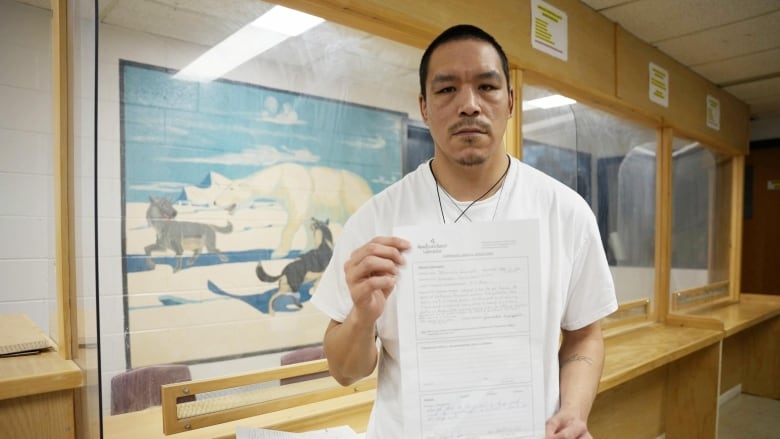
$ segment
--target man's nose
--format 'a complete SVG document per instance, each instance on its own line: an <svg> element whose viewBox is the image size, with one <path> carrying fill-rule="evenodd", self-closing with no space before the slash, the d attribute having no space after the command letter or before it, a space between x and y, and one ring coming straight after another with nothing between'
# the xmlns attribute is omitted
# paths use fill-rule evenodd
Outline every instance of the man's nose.
<svg viewBox="0 0 780 439"><path fill-rule="evenodd" d="M463 88L460 93L459 100L459 114L467 116L471 116L478 115L480 111L479 97L475 90L468 88Z"/></svg>

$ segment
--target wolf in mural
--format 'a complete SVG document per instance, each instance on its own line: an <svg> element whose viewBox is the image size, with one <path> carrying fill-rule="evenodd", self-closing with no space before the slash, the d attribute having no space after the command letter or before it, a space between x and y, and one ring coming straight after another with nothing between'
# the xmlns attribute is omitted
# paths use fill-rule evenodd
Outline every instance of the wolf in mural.
<svg viewBox="0 0 780 439"><path fill-rule="evenodd" d="M287 221L283 228L278 246L273 252L273 258L283 257L289 253L295 233L304 225L306 220L313 217L328 218L335 223L343 224L352 213L374 194L365 179L354 173L345 170L326 167L307 167L293 163L284 163L271 166L242 179L233 180L214 200L214 205L232 211L238 206L260 198L272 199L279 203L288 214ZM308 248L314 248L313 236L308 234Z"/></svg>
<svg viewBox="0 0 780 439"><path fill-rule="evenodd" d="M178 272L182 267L183 250L189 250L193 252L192 257L187 261L187 265L193 265L204 247L210 252L217 254L221 261L226 262L227 258L216 246L216 232L225 233L232 233L232 223L228 222L224 227L200 223L179 221L173 220L178 213L169 198L149 196L150 204L146 212L146 218L149 225L153 227L156 233L156 241L144 248L149 268L154 268L155 265L151 257L152 251L161 251L172 250L178 257L173 272Z"/></svg>
<svg viewBox="0 0 780 439"><path fill-rule="evenodd" d="M332 234L328 226L330 220L320 221L315 218L311 218L311 228L314 234L317 247L303 254L283 268L282 272L276 276L272 276L266 273L262 265L262 261L256 265L256 275L262 282L274 282L279 281L278 289L269 300L269 313L274 314L273 304L276 299L285 294L294 296L296 306L301 307L300 300L296 297L303 283L314 279L318 280L331 258L334 244Z"/></svg>

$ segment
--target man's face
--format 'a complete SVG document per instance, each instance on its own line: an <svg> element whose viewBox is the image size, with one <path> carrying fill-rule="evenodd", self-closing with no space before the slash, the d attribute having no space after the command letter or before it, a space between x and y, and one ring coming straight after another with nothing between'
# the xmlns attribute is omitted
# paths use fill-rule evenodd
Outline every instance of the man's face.
<svg viewBox="0 0 780 439"><path fill-rule="evenodd" d="M508 89L498 53L488 42L468 39L448 42L435 49L431 56L426 81L426 100L420 95L420 106L423 119L430 129L438 152L463 165L475 165L483 163L499 148L503 152L502 143L507 121L512 114L513 98Z"/></svg>

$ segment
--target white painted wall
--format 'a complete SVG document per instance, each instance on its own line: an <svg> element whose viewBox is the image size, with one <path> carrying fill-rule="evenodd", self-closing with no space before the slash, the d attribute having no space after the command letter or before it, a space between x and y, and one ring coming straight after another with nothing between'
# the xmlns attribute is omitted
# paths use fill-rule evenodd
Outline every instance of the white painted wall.
<svg viewBox="0 0 780 439"><path fill-rule="evenodd" d="M0 313L25 313L39 326L56 340L56 284L54 260L54 224L52 140L52 113L51 11L24 5L8 0L0 0L0 278L4 282L0 293Z"/></svg>

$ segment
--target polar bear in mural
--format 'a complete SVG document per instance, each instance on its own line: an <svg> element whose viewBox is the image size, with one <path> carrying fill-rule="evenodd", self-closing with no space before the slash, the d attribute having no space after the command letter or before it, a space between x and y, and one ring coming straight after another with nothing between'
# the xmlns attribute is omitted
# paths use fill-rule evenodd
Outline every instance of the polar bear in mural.
<svg viewBox="0 0 780 439"><path fill-rule="evenodd" d="M293 163L285 163L268 167L242 179L233 180L214 200L215 205L232 211L238 205L250 203L254 200L263 198L276 200L288 214L287 222L283 228L279 244L272 254L274 258L283 257L289 253L294 235L311 218L320 218L343 224L352 213L374 194L366 180L354 173L345 170L319 166L308 167Z"/></svg>

